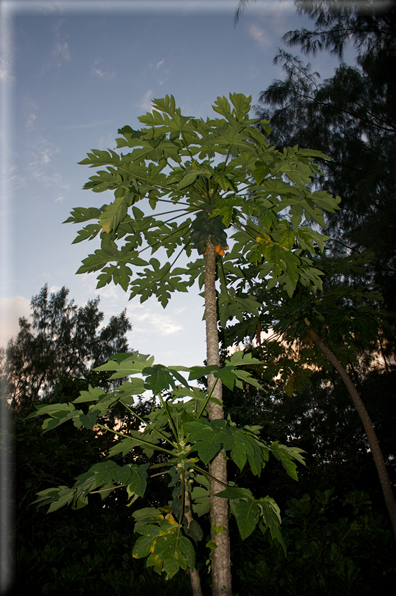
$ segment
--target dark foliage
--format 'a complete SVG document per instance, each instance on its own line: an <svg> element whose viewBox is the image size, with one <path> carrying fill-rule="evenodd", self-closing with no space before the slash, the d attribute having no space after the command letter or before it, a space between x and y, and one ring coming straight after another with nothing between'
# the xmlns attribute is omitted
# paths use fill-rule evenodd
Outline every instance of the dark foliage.
<svg viewBox="0 0 396 596"><path fill-rule="evenodd" d="M64 286L59 292L50 294L46 284L37 296L33 297L31 303L32 323L25 318L19 318L20 331L15 339L10 340L1 363L2 389L14 410L31 409L37 401L44 398L51 399L56 384L60 378L84 377L93 368L102 364L113 354L127 351L128 345L125 335L132 328L126 316L126 310L117 316L112 317L107 325L100 328L105 313L99 311L99 298L88 301L84 307L77 307L73 300L68 300L69 291Z"/></svg>
<svg viewBox="0 0 396 596"><path fill-rule="evenodd" d="M238 561L234 584L242 595L247 585L250 596L261 596L265 585L265 593L271 596L293 596L300 593L316 596L357 596L383 592L396 578L395 547L391 529L387 528L383 518L371 510L371 502L363 491L354 490L341 498L331 489L324 491L317 490L298 499L292 498L287 502L283 525L283 533L287 547L287 555L277 548L267 533L263 536L253 535L233 553L233 560Z"/></svg>
<svg viewBox="0 0 396 596"><path fill-rule="evenodd" d="M190 589L189 578L180 576L166 583L142 562L132 559L132 549L136 539L133 531L134 521L132 514L135 508L155 506L164 499L164 492L171 491L164 482L158 479L145 500L133 507L128 508L126 491L115 491L103 501L96 495L90 498L90 506L75 511L65 508L48 515L32 503L38 491L61 484L70 486L81 472L100 460L114 442L114 435L110 433L99 434L83 428L77 431L71 424L62 425L54 431L43 434L39 420L26 420L26 416L17 412L14 416L15 442L15 464L14 487L16 517L15 532L15 581L10 596L27 592L37 594L58 594L66 596L72 593L92 595L107 592L113 594L123 594L128 591L144 596L156 591L162 594L188 594ZM81 390L86 390L92 378L85 379L67 379L57 384L56 393L59 401L61 396L69 402L78 396ZM140 423L130 416L117 419L116 423L137 429ZM150 404L140 401L135 408L144 416L150 409ZM120 465L125 463L119 455L115 458Z"/></svg>
<svg viewBox="0 0 396 596"><path fill-rule="evenodd" d="M396 187L396 83L392 67L396 58L396 6L390 2L388 9L376 10L375 2L359 8L367 10L355 10L352 3L337 3L337 10L332 10L333 2L296 3L316 21L316 30L289 31L283 38L289 46L300 46L304 53L314 53L324 48L341 56L346 43L354 43L358 51L356 68L340 63L333 77L324 81L297 57L281 50L275 60L282 62L287 79L274 81L261 95L257 111L261 117L270 119L272 129L271 140L276 146L295 145L321 150L333 160L322 164L323 175L319 185L330 192L341 196L341 211L328 217L331 254L347 254L368 249L376 256L366 269L371 272L372 280L380 286L387 309L395 311L396 223L396 212L393 198ZM392 344L392 331L387 338Z"/></svg>

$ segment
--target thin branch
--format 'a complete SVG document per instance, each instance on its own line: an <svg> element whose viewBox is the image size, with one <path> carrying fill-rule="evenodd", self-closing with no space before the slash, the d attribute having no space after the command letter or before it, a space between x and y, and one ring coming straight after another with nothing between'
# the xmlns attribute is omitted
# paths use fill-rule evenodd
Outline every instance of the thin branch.
<svg viewBox="0 0 396 596"><path fill-rule="evenodd" d="M163 433L157 429L155 427L151 426L151 430L155 432L159 435L166 441L175 448L177 448L177 444L173 442ZM141 422L146 425L150 424L142 418L128 406L123 402L120 399L120 403Z"/></svg>

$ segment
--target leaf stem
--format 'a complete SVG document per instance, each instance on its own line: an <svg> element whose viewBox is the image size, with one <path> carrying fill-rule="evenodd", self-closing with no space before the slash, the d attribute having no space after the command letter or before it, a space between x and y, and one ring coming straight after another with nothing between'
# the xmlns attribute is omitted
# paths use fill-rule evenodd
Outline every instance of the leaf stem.
<svg viewBox="0 0 396 596"><path fill-rule="evenodd" d="M216 378L208 395L204 402L204 403L196 419L198 420L201 416L207 405L211 397L217 383L218 379L219 378Z"/></svg>
<svg viewBox="0 0 396 596"><path fill-rule="evenodd" d="M144 424L146 425L150 425L152 431L156 432L158 434L166 441L175 448L177 448L177 444L173 442L168 438L167 438L165 434L160 431L153 426L142 418L134 411L130 408L125 403L120 400L120 403L139 420Z"/></svg>
<svg viewBox="0 0 396 596"><path fill-rule="evenodd" d="M207 477L212 479L226 488L228 488L228 485L224 483L215 477L205 470L197 466L193 466L193 469L199 472Z"/></svg>
<svg viewBox="0 0 396 596"><path fill-rule="evenodd" d="M129 436L122 433L120 433L98 423L96 425L100 428L104 429L104 430L112 432L114 435L121 436L128 439L137 441L141 443L150 447L151 449L161 451L170 455L174 456L174 453L168 450L158 446L157 445L144 440L137 437L133 437L132 435Z"/></svg>
<svg viewBox="0 0 396 596"><path fill-rule="evenodd" d="M169 422L170 425L175 438L177 440L178 435L177 430L170 412L167 402L163 400L161 394L158 394L159 399L167 415Z"/></svg>

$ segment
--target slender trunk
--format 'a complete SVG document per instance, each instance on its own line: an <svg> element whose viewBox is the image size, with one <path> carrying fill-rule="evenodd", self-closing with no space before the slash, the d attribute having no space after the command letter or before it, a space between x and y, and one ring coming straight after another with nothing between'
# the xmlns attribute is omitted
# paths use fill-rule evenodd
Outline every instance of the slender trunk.
<svg viewBox="0 0 396 596"><path fill-rule="evenodd" d="M192 588L192 592L193 596L203 596L203 592L202 592L199 573L196 567L194 570L187 568L187 572L190 578L190 580Z"/></svg>
<svg viewBox="0 0 396 596"><path fill-rule="evenodd" d="M217 546L212 552L212 596L232 596L231 577L230 542L228 528L228 500L214 496L225 488L214 480L210 480L210 515L212 539ZM217 307L215 283L216 277L216 250L208 238L206 256L205 285L205 306L207 353L207 365L219 365L219 353L217 319ZM225 456L225 452L221 451L211 463L209 467L210 474L226 485L227 479L227 468ZM223 407L210 401L209 406L209 420L224 419ZM222 388L221 383L218 379L212 395L222 402ZM215 381L213 374L208 376L208 391L210 391ZM214 526L222 526L224 530L217 534L213 530Z"/></svg>
<svg viewBox="0 0 396 596"><path fill-rule="evenodd" d="M199 573L197 568L192 569L187 567L187 572L190 578L192 588L192 592L193 596L203 596L200 579ZM185 505L188 510L185 514L188 522L188 527L190 527L191 522L193 519L191 511L191 506L189 493L187 486L185 489Z"/></svg>
<svg viewBox="0 0 396 596"><path fill-rule="evenodd" d="M396 539L396 503L389 477L375 431L368 413L351 379L345 369L335 355L314 330L310 328L309 334L312 339L337 370L349 392L355 406L364 426L369 444L375 463L382 488L384 497L392 525L395 537Z"/></svg>

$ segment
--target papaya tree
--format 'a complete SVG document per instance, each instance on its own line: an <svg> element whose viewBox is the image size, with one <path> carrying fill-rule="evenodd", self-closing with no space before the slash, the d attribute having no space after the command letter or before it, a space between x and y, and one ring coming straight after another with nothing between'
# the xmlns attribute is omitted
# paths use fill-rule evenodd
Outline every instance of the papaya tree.
<svg viewBox="0 0 396 596"><path fill-rule="evenodd" d="M136 130L126 125L118 131L117 150L92 150L80 164L99 169L83 187L97 193L113 191L113 200L101 206L75 208L66 222L82 224L74 243L99 237L101 246L84 259L77 273L98 272L98 289L113 282L128 292L131 300L139 295L141 303L154 295L165 308L173 292L187 292L197 281L205 300L207 365L189 368L154 365L152 358L139 354L117 354L99 370L114 370L113 378L132 377L110 395L95 389L82 393L75 403L94 401L87 412L75 408L74 403L40 407L35 415L47 414L45 431L72 418L75 425L107 429L99 420L118 401L131 410L133 396L149 390L160 407L154 407L150 416L142 421L142 431L126 434L113 430L120 440L114 453L128 453L140 444L150 456L157 449L169 459L160 465L171 478L173 502L161 508L135 511L135 532L142 534L134 547L133 556L148 556L147 564L172 576L180 567L189 570L194 595L202 594L191 541L202 538L202 530L193 515L203 513L210 502L212 594L232 596L228 506L235 516L243 539L259 524L263 532L267 527L281 543L279 510L269 496L256 500L250 491L227 484L227 458L233 459L241 470L248 463L254 475L259 475L271 452L281 462L289 474L296 478L296 461L304 462L299 450L261 440L258 427L236 428L231 419L224 420L222 382L230 389L245 382L257 383L242 366L253 364L251 358L239 352L219 365L218 321L243 320L246 313L257 314L262 306L252 294L235 291L231 281L244 275L244 262L270 288L279 285L292 295L298 283L315 291L321 288L321 272L314 264L312 255L323 249L327 238L318 230L325 225L323 211L335 212L340 200L314 188L313 181L320 172L314 158L326 159L322 153L294 147L279 151L269 145L265 135L270 133L268 122L250 118L251 97L231 93L229 99L219 96L212 107L218 116L205 119L182 115L172 96L152 101L153 110L138 119L144 127ZM60 487L40 492L38 501L53 510L69 502L75 507L85 506L89 492L99 492L104 496L119 486L125 486L132 501L144 494L148 471L157 466L128 464L120 468L106 459L78 478L74 488ZM208 392L203 393L189 382L206 375ZM190 256L194 250L199 254L187 265L181 255Z"/></svg>

